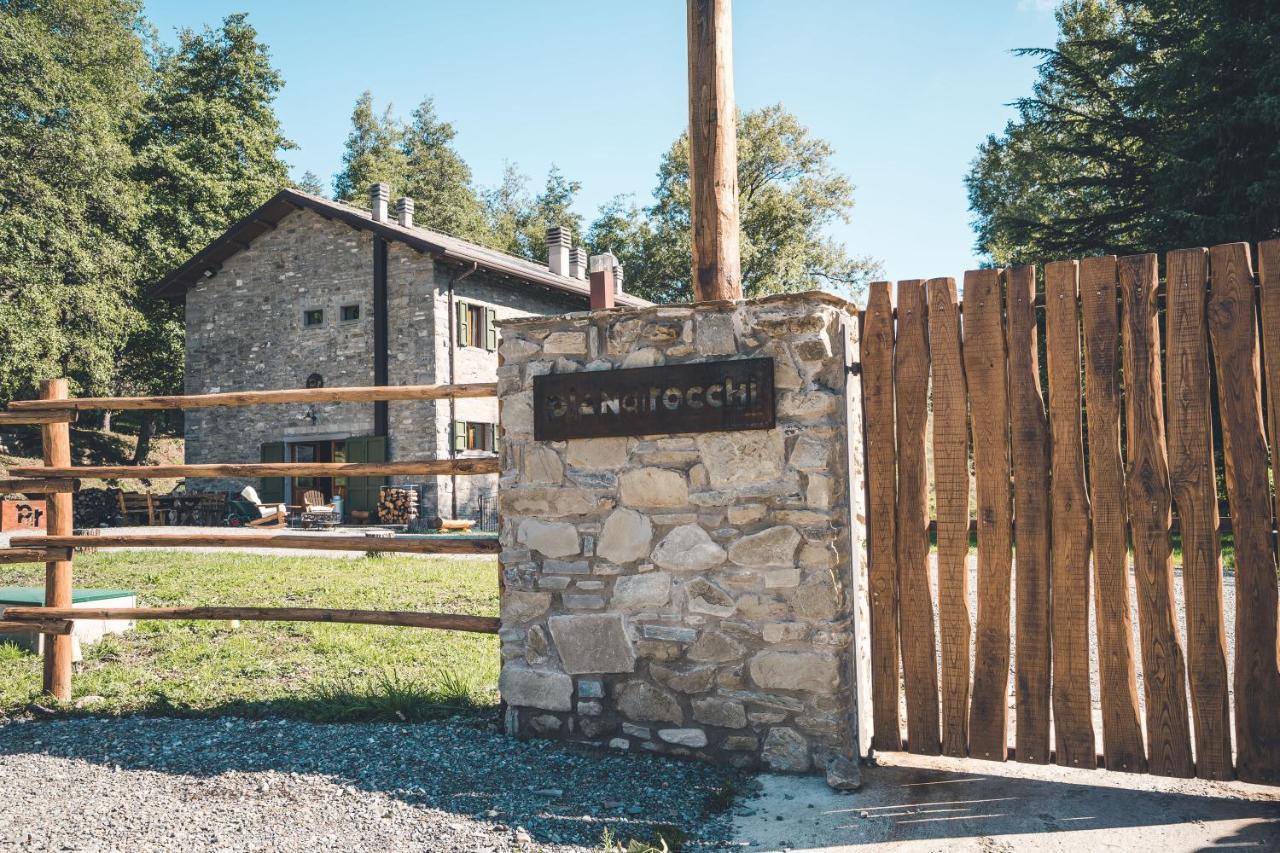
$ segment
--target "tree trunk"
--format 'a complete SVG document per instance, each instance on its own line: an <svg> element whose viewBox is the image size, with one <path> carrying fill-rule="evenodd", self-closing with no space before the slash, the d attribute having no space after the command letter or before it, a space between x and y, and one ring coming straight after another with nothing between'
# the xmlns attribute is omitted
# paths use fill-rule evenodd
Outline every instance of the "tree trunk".
<svg viewBox="0 0 1280 853"><path fill-rule="evenodd" d="M137 465L145 464L150 452L151 441L154 433L154 414L147 410L141 417L136 445L132 464Z"/></svg>

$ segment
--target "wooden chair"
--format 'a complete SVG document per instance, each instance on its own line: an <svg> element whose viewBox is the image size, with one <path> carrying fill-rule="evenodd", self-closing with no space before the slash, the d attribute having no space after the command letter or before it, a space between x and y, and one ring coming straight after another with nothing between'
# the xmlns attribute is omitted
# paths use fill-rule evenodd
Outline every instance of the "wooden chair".
<svg viewBox="0 0 1280 853"><path fill-rule="evenodd" d="M120 491L118 495L119 507L123 522L127 526L137 525L156 526L158 518L153 497L150 493L135 493Z"/></svg>
<svg viewBox="0 0 1280 853"><path fill-rule="evenodd" d="M307 490L302 496L303 511L301 516L302 526L309 529L328 529L338 526L342 520L338 517L336 505L326 502L322 493L317 490Z"/></svg>
<svg viewBox="0 0 1280 853"><path fill-rule="evenodd" d="M302 504L305 512L336 512L336 506L331 503L327 503L322 493L317 490L307 490L302 497Z"/></svg>
<svg viewBox="0 0 1280 853"><path fill-rule="evenodd" d="M259 514L258 518L250 519L247 523L248 527L263 528L285 527L287 521L287 507L282 503L263 504L253 486L246 486L241 493L241 498L251 506Z"/></svg>

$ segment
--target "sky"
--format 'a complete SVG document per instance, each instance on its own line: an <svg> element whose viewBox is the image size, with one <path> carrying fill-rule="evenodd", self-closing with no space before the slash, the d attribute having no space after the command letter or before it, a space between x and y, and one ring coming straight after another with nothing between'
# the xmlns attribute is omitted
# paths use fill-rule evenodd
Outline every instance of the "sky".
<svg viewBox="0 0 1280 853"><path fill-rule="evenodd" d="M687 124L685 4L679 0L463 0L386 0L376 3L278 0L147 0L146 15L169 43L180 29L215 25L227 14L246 10L287 83L276 104L285 134L300 147L285 154L295 177L310 169L328 182L338 168L356 97L369 88L379 109L391 102L404 119L424 96L434 97L438 114L457 129L456 146L482 187L498 184L506 162L515 162L537 187L553 163L582 186L577 209L589 223L600 206L620 193L649 204L661 155ZM878 258L888 279L959 276L978 265L963 179L980 143L1012 117L1011 101L1028 93L1035 74L1034 59L1012 55L1015 48L1052 45L1054 38L1053 0L736 0L733 12L736 98L742 111L780 102L835 150L834 165L857 186L851 220L830 230L854 254Z"/></svg>

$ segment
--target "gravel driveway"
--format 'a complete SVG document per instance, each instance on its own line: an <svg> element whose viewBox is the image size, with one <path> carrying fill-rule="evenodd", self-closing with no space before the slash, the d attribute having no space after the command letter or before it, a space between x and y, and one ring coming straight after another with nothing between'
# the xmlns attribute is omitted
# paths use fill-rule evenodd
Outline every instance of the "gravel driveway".
<svg viewBox="0 0 1280 853"><path fill-rule="evenodd" d="M667 823L690 835L689 849L721 849L731 827L727 812L704 812L708 800L732 777L727 771L645 755L589 755L546 741L517 741L496 731L490 720L465 717L414 725L366 724L329 725L230 718L189 720L134 717L11 722L0 726L0 850L265 850L598 851L605 826L624 839L653 837L653 827Z"/></svg>

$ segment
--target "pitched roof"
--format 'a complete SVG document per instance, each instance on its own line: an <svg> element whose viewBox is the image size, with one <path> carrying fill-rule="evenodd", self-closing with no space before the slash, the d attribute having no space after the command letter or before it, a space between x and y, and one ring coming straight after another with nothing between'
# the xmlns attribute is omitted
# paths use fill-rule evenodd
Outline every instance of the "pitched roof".
<svg viewBox="0 0 1280 853"><path fill-rule="evenodd" d="M209 272L216 272L225 260L250 246L253 240L275 227L287 215L297 209L308 209L327 219L337 220L442 259L474 264L485 270L589 300L590 290L587 281L556 274L534 262L485 247L439 232L417 227L406 228L393 221L373 221L371 212L290 188L282 190L258 208L231 226L219 237L160 281L149 295L174 301L181 300L189 288ZM626 293L616 296L616 302L622 306L641 307L652 304L646 300Z"/></svg>

